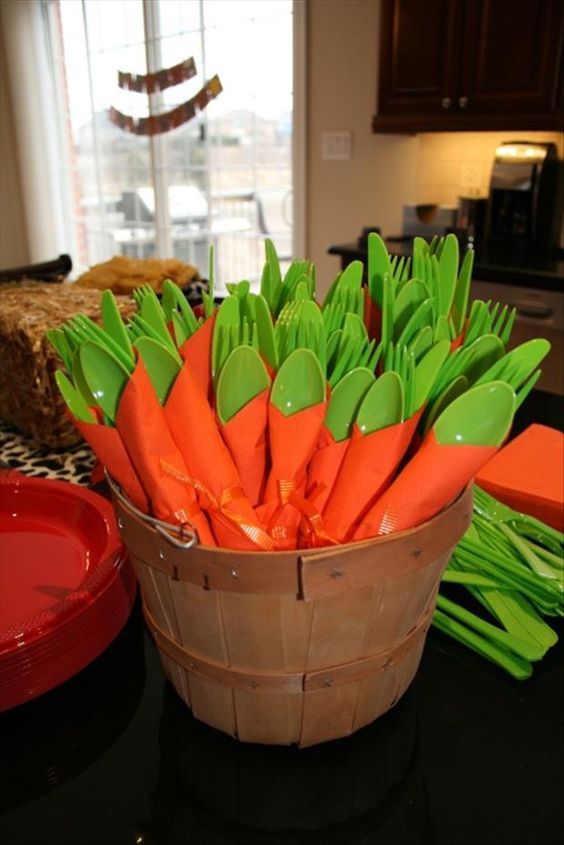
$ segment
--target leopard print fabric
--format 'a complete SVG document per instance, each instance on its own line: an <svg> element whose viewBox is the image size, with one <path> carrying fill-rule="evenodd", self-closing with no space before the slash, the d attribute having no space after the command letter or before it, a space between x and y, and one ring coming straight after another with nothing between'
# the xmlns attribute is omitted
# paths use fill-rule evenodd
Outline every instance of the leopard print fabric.
<svg viewBox="0 0 564 845"><path fill-rule="evenodd" d="M57 480L68 481L86 486L90 485L91 474L95 463L95 456L89 447L83 442L65 449L55 449L40 445L31 438L0 421L0 467L17 470L28 476Z"/></svg>

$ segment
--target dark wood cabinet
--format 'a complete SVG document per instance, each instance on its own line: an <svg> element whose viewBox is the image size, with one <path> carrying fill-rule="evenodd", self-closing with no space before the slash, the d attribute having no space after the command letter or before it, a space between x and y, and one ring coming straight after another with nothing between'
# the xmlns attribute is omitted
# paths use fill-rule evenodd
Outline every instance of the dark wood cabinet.
<svg viewBox="0 0 564 845"><path fill-rule="evenodd" d="M382 0L380 30L380 66L378 111L373 121L374 132L399 132L526 129L562 129L562 59L564 26L563 4L557 0Z"/></svg>

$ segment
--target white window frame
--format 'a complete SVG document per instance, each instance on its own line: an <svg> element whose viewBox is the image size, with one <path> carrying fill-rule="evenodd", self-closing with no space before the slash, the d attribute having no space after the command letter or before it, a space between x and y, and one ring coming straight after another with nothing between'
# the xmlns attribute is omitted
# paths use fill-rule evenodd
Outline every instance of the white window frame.
<svg viewBox="0 0 564 845"><path fill-rule="evenodd" d="M61 127L57 125L53 104L55 92L50 68L52 64L46 29L45 0L3 0L3 36L16 141L19 154L20 174L30 262L45 261L62 252L77 253L69 223L72 205L70 201L72 188L61 152L66 144ZM306 235L306 43L306 0L293 0L293 119L292 131L293 255L305 257ZM159 245L172 255L172 249L166 238L170 233L167 204L162 202L160 158L162 154L160 139L156 135L151 142L152 177L155 188L157 238ZM147 62L149 71L157 69L158 57L150 50L147 38ZM145 11L146 32L153 32L150 12ZM151 4L143 3L146 10Z"/></svg>

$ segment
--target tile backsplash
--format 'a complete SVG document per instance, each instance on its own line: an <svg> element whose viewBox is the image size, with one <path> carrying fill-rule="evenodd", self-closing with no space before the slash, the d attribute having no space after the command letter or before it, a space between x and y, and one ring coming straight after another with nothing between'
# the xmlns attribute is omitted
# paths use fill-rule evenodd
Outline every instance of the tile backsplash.
<svg viewBox="0 0 564 845"><path fill-rule="evenodd" d="M535 142L553 142L557 144L560 157L563 157L563 138L559 133L518 131L509 132L425 133L419 136L416 202L450 205L458 205L458 197L484 197L488 195L490 178L496 147L503 142L515 140L523 140Z"/></svg>

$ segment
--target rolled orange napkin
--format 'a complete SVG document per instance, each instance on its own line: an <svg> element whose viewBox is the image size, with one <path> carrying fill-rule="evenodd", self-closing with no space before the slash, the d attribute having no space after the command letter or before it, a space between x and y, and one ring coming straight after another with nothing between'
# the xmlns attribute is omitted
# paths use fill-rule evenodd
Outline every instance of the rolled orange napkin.
<svg viewBox="0 0 564 845"><path fill-rule="evenodd" d="M136 472L120 435L117 429L103 424L87 423L78 420L69 414L74 424L84 439L88 443L99 460L135 506L147 514L149 510L149 501L146 493Z"/></svg>
<svg viewBox="0 0 564 845"><path fill-rule="evenodd" d="M142 360L138 358L135 369L126 386L121 397L116 418L116 427L149 498L153 512L160 519L175 523L190 523L197 531L200 543L214 546L215 542L208 523L198 504L195 491L169 472L163 470L163 462L174 469L177 477L187 473L186 465L170 434L164 415Z"/></svg>
<svg viewBox="0 0 564 845"><path fill-rule="evenodd" d="M211 348L216 312L214 312L193 335L186 340L179 350L181 356L202 388L206 397L211 399L212 389L211 360Z"/></svg>
<svg viewBox="0 0 564 845"><path fill-rule="evenodd" d="M370 339L375 339L378 343L381 338L382 313L378 305L371 299L368 287L364 287L364 323Z"/></svg>
<svg viewBox="0 0 564 845"><path fill-rule="evenodd" d="M409 446L422 412L422 409L407 420L364 435L360 431L358 426L354 426L351 442L329 499L323 511L323 521L330 535L340 542L346 542L353 537L364 516L386 488L397 470Z"/></svg>
<svg viewBox="0 0 564 845"><path fill-rule="evenodd" d="M261 500L265 484L267 451L267 426L269 389L265 389L249 402L225 424L218 422L222 437L227 446L239 474L243 489L253 507L257 506Z"/></svg>
<svg viewBox="0 0 564 845"><path fill-rule="evenodd" d="M494 497L520 512L533 516L560 531L564 531L564 434L560 431L543 425L533 424L502 448L480 471L475 481Z"/></svg>
<svg viewBox="0 0 564 845"><path fill-rule="evenodd" d="M271 468L265 490L264 503L256 510L267 526L279 549L297 548L299 526L302 516L306 518L318 536L324 534L317 509L305 499L306 471L318 443L326 411L326 400L289 416L285 416L271 402L268 409Z"/></svg>
<svg viewBox="0 0 564 845"><path fill-rule="evenodd" d="M336 442L333 435L327 427L323 425L316 450L308 467L307 474L306 497L314 502L317 509L322 512L330 497L349 446L351 442L351 438Z"/></svg>
<svg viewBox="0 0 564 845"><path fill-rule="evenodd" d="M365 516L354 534L354 540L362 540L414 527L430 519L455 499L486 462L493 456L498 447L488 446L438 443L432 428L425 438L420 449Z"/></svg>
<svg viewBox="0 0 564 845"><path fill-rule="evenodd" d="M184 483L198 491L200 503L208 514L217 543L223 547L232 549L265 550L271 549L274 545L244 491L235 464L219 432L215 417L200 382L186 363L179 372L164 407L164 415L172 437L184 459L187 469L184 475ZM163 467L169 463L163 458ZM174 465L169 470L174 473Z"/></svg>

